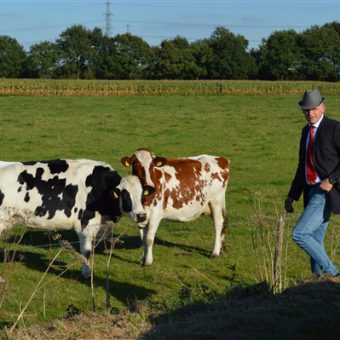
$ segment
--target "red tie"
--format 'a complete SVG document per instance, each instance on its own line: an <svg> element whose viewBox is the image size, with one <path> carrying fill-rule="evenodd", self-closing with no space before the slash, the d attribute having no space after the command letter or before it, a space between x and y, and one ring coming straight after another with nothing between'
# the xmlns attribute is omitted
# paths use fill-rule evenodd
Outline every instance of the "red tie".
<svg viewBox="0 0 340 340"><path fill-rule="evenodd" d="M307 149L307 153L306 172L307 180L308 184L313 185L315 182L317 178L317 174L314 166L313 157L313 146L315 127L313 126L310 127L309 135L309 139Z"/></svg>

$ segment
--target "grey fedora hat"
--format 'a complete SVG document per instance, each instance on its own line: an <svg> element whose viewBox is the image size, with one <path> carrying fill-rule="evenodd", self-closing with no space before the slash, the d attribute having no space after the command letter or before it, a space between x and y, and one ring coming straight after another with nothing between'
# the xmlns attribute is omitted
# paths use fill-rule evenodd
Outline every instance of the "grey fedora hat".
<svg viewBox="0 0 340 340"><path fill-rule="evenodd" d="M318 106L323 102L325 98L321 97L320 92L316 89L315 89L311 91L305 91L304 96L303 94L303 98L299 103L299 107L300 105L301 109L306 110L314 108Z"/></svg>

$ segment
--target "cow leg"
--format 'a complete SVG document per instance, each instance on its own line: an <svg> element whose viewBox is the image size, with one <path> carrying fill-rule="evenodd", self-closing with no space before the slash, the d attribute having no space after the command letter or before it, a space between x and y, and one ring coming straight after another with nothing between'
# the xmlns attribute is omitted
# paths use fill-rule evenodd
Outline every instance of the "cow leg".
<svg viewBox="0 0 340 340"><path fill-rule="evenodd" d="M140 228L139 226L139 231L141 240L143 243L144 236L144 232L146 228L144 227L145 228Z"/></svg>
<svg viewBox="0 0 340 340"><path fill-rule="evenodd" d="M81 253L83 256L83 262L81 268L83 277L86 279L90 278L91 275L90 258L92 250L92 245L93 239L92 235L86 234L84 232L80 232L78 235L80 243L80 249Z"/></svg>
<svg viewBox="0 0 340 340"><path fill-rule="evenodd" d="M223 251L227 250L226 249L225 240L225 235L228 229L228 217L226 213L225 209L222 209L223 219L224 219L223 226L221 233L221 246Z"/></svg>
<svg viewBox="0 0 340 340"><path fill-rule="evenodd" d="M153 220L151 217L149 222L148 227L144 228L146 230L145 231L143 235L143 254L141 264L146 266L152 265L153 261L153 254L152 250L154 242L155 235L157 231L160 221L158 218Z"/></svg>
<svg viewBox="0 0 340 340"><path fill-rule="evenodd" d="M219 256L222 246L224 239L224 233L226 229L224 208L223 207L220 203L214 203L216 204L210 202L209 204L212 214L214 222L215 230L215 242L213 251L210 258L214 258Z"/></svg>
<svg viewBox="0 0 340 340"><path fill-rule="evenodd" d="M141 259L141 265L144 266L146 261L147 249L147 243L148 229L149 227L147 226L143 228L140 228L140 232L143 249L143 251Z"/></svg>

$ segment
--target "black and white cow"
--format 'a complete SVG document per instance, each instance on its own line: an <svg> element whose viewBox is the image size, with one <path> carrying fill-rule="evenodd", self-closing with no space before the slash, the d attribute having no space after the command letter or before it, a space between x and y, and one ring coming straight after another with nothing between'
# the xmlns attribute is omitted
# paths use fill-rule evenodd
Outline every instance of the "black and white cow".
<svg viewBox="0 0 340 340"><path fill-rule="evenodd" d="M28 227L51 231L58 230L67 230L74 229L78 235L80 243L80 249L86 260L82 265L82 273L85 278L90 276L89 258L92 248L92 243L99 231L107 230L112 227L114 223L118 221L121 215L120 204L112 196L113 189L120 183L121 177L110 165L97 161L80 159L82 160L58 160L23 162L0 162L0 235L3 230L10 228L15 224L22 224Z"/></svg>

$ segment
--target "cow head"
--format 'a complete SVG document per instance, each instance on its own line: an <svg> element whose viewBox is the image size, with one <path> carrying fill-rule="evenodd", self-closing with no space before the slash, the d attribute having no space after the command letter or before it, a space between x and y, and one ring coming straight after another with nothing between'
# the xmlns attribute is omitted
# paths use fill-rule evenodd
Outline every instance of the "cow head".
<svg viewBox="0 0 340 340"><path fill-rule="evenodd" d="M156 183L155 182L155 176L156 168L166 165L167 160L166 158L158 157L147 149L139 149L130 157L126 156L121 159L122 166L128 167L132 166L132 174L138 177L143 185L146 185L155 187Z"/></svg>
<svg viewBox="0 0 340 340"><path fill-rule="evenodd" d="M119 200L122 211L127 214L141 227L145 227L148 222L147 214L143 207L143 203L144 197L149 195L153 193L154 188L149 186L142 186L141 182L137 176L130 175L122 178L120 184L114 189L112 193L115 200Z"/></svg>

